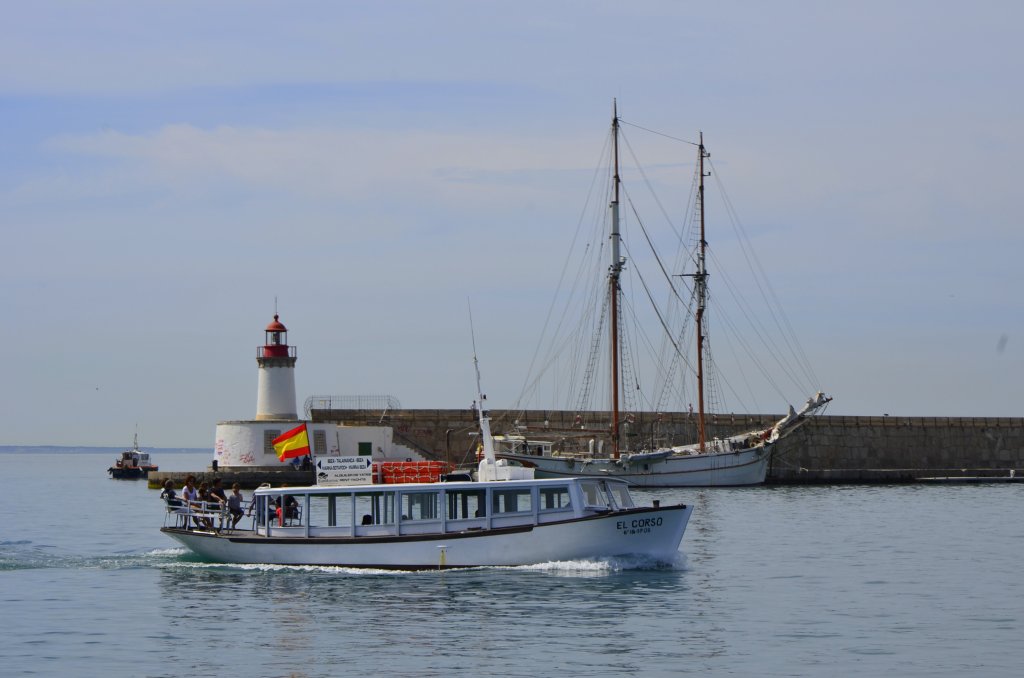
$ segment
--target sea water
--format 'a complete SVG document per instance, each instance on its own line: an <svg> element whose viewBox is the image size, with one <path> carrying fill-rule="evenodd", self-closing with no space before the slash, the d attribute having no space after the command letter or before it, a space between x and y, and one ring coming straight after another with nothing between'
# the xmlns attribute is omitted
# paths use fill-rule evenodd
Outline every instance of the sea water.
<svg viewBox="0 0 1024 678"><path fill-rule="evenodd" d="M416 676L679 676L1018 676L1024 653L1024 485L944 486L855 486L635 491L639 502L694 503L695 509L677 560L670 565L627 559L554 563L525 567L403 573L320 567L236 566L200 562L162 534L163 504L145 482L109 480L105 471L116 455L78 452L63 454L0 454L6 487L0 533L0 608L4 631L0 649L0 675L9 676ZM157 453L155 460L165 471L205 468L209 455Z"/></svg>

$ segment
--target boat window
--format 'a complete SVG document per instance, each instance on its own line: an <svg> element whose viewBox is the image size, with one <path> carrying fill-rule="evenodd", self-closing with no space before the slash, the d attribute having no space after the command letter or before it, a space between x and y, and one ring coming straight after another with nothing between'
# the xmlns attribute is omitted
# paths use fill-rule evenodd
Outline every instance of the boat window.
<svg viewBox="0 0 1024 678"><path fill-rule="evenodd" d="M544 487L540 488L540 510L571 510L572 506L568 486L558 486L556 487Z"/></svg>
<svg viewBox="0 0 1024 678"><path fill-rule="evenodd" d="M346 493L335 496L335 505L336 525L342 527L353 525L355 522L353 518L354 514L353 505L353 498L351 494Z"/></svg>
<svg viewBox="0 0 1024 678"><path fill-rule="evenodd" d="M262 495L258 495L254 497L255 509L254 508L256 522L258 526L266 526L268 514L267 507L267 497Z"/></svg>
<svg viewBox="0 0 1024 678"><path fill-rule="evenodd" d="M309 512L307 520L309 525L322 526L336 526L336 516L332 514L328 495L315 494L309 496Z"/></svg>
<svg viewBox="0 0 1024 678"><path fill-rule="evenodd" d="M279 525L277 514L277 504L275 504L275 499L280 499L281 495L277 494L273 495L256 495L255 497L257 504L254 511L258 525L263 526L269 524L275 527Z"/></svg>
<svg viewBox="0 0 1024 678"><path fill-rule="evenodd" d="M584 495L585 504L590 507L608 507L608 498L600 481L596 480L591 481L581 481L580 486Z"/></svg>
<svg viewBox="0 0 1024 678"><path fill-rule="evenodd" d="M609 483L608 486L611 494L615 502L619 508L628 508L635 507L627 486L627 485L620 483Z"/></svg>
<svg viewBox="0 0 1024 678"><path fill-rule="evenodd" d="M518 488L516 489L492 490L492 510L493 514L506 513L532 512L532 493L530 488Z"/></svg>
<svg viewBox="0 0 1024 678"><path fill-rule="evenodd" d="M380 491L376 492L361 492L355 494L355 515L358 519L357 523L362 525L373 524L393 524L395 520L395 493L391 491Z"/></svg>
<svg viewBox="0 0 1024 678"><path fill-rule="evenodd" d="M439 518L439 492L415 492L402 494L402 521L435 520Z"/></svg>
<svg viewBox="0 0 1024 678"><path fill-rule="evenodd" d="M336 526L345 527L352 525L352 501L350 493L342 494L310 494L309 525L336 527Z"/></svg>
<svg viewBox="0 0 1024 678"><path fill-rule="evenodd" d="M458 520L485 517L486 500L485 502L486 491L477 489L469 490L450 490L446 491L446 519L451 520Z"/></svg>

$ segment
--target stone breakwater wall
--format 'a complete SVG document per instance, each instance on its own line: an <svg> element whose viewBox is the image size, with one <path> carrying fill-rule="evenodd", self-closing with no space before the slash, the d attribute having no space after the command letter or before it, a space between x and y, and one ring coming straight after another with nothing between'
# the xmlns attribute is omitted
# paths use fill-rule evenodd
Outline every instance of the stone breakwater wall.
<svg viewBox="0 0 1024 678"><path fill-rule="evenodd" d="M913 482L924 477L993 477L1015 475L1024 476L1024 418L818 416L779 444L769 475L769 483L826 483ZM476 448L476 415L471 409L459 410L313 410L312 420L361 425L391 425L394 429L396 442L411 447L431 458L459 464L472 462ZM518 412L491 410L492 430L497 434L517 430L538 440L558 441L560 431L574 429L583 433L583 439L599 440L607 429L607 414L560 411L536 411ZM687 413L637 413L623 423L624 436L631 450L672 441L679 444L696 440L696 417ZM720 437L772 425L781 415L726 414L708 417L709 437Z"/></svg>
<svg viewBox="0 0 1024 678"><path fill-rule="evenodd" d="M243 470L231 469L222 469L214 470L208 465L204 470L190 471L162 471L150 472L147 479L149 489L161 489L166 480L171 480L176 488L180 490L188 476L195 476L197 485L203 482L212 483L215 478L220 478L226 491L230 491L232 484L237 482L243 490L255 489L265 482L275 486L289 485L298 486L314 484L316 479L313 472L296 470L289 464L276 467L269 466L248 468Z"/></svg>
<svg viewBox="0 0 1024 678"><path fill-rule="evenodd" d="M781 444L769 478L777 482L908 482L924 477L987 477L1024 475L1024 418L910 417L874 417L824 416L816 418Z"/></svg>

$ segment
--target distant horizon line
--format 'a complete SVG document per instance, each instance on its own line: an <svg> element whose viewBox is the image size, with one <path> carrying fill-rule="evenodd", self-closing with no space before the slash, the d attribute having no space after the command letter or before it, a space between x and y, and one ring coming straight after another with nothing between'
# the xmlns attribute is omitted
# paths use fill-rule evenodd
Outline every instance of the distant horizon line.
<svg viewBox="0 0 1024 678"><path fill-rule="evenodd" d="M62 450L75 450L85 452L99 452L122 451L128 448L122 445L109 446L87 445L58 445L43 444L39 445L0 445L0 453L7 453L19 451L34 452L49 450L53 451ZM163 453L172 453L179 452L183 453L214 452L214 447L166 447L142 446L138 449L145 451L159 451Z"/></svg>

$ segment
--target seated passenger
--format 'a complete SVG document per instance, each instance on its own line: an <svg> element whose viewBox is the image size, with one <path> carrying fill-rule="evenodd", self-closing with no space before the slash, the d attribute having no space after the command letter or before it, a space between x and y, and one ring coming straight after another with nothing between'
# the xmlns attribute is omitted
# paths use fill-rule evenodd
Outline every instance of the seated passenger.
<svg viewBox="0 0 1024 678"><path fill-rule="evenodd" d="M366 525L372 525L373 523L373 519L371 515L369 514L364 514L362 518L362 520L361 524L365 526Z"/></svg>
<svg viewBox="0 0 1024 678"><path fill-rule="evenodd" d="M242 508L244 498L240 490L240 486L237 482L232 485L232 494L227 497L227 504L228 510L231 514L232 518L232 522L231 527L234 528L243 516L244 512Z"/></svg>
<svg viewBox="0 0 1024 678"><path fill-rule="evenodd" d="M200 484L198 492L198 502L196 502L198 509L205 512L213 510L216 499L210 493L208 484L205 481ZM213 521L208 517L205 516L201 518L202 525L209 529L213 529Z"/></svg>
<svg viewBox="0 0 1024 678"><path fill-rule="evenodd" d="M213 479L213 484L209 491L209 495L211 499L219 503L219 508L223 509L227 502L227 497L225 491L222 486L222 481L220 477Z"/></svg>
<svg viewBox="0 0 1024 678"><path fill-rule="evenodd" d="M285 518L290 519L298 518L299 510L299 505L296 499L291 495L284 495Z"/></svg>
<svg viewBox="0 0 1024 678"><path fill-rule="evenodd" d="M286 519L290 520L298 517L298 502L292 495L284 494L286 495L276 497L274 501L276 515L280 526L283 526Z"/></svg>
<svg viewBox="0 0 1024 678"><path fill-rule="evenodd" d="M195 508L199 508L198 504L199 500L199 493L195 485L195 475L187 476L182 492L183 506L190 509ZM200 526L200 522L198 517L192 516L196 526ZM187 520L186 527L188 527Z"/></svg>
<svg viewBox="0 0 1024 678"><path fill-rule="evenodd" d="M178 498L175 490L173 481L171 479L167 479L163 485L163 489L160 495L160 498L165 500L168 507L178 507L182 506L182 501Z"/></svg>

